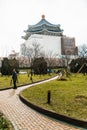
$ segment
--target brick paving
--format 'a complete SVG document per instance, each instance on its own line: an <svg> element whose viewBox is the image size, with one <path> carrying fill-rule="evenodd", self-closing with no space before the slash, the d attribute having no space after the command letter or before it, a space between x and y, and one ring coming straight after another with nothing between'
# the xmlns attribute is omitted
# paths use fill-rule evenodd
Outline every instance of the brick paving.
<svg viewBox="0 0 87 130"><path fill-rule="evenodd" d="M43 115L30 108L21 102L19 98L19 92L24 89L32 85L28 85L28 86L21 87L16 90L11 89L2 91L0 91L0 112L1 110L12 123L15 128L15 130L80 130L80 129L74 126L69 125L59 121L53 119Z"/></svg>

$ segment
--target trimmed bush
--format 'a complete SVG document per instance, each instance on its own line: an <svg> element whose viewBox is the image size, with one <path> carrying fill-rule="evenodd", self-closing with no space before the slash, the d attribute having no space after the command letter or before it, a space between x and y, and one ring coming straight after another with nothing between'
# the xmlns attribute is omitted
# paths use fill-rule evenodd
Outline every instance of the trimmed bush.
<svg viewBox="0 0 87 130"><path fill-rule="evenodd" d="M16 59L12 59L4 58L2 62L2 64L1 71L2 75L11 75L14 68L15 68L17 72L19 67L19 63Z"/></svg>
<svg viewBox="0 0 87 130"><path fill-rule="evenodd" d="M33 68L35 74L47 74L47 63L44 58L36 58L33 62L32 68Z"/></svg>

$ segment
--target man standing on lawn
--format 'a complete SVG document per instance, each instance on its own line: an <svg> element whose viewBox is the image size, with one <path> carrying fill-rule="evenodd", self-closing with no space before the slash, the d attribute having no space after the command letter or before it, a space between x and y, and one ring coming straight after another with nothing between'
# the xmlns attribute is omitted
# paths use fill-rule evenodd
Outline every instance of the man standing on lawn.
<svg viewBox="0 0 87 130"><path fill-rule="evenodd" d="M15 69L13 69L12 78L14 86L13 89L17 89L17 87L16 83L18 82L17 73Z"/></svg>

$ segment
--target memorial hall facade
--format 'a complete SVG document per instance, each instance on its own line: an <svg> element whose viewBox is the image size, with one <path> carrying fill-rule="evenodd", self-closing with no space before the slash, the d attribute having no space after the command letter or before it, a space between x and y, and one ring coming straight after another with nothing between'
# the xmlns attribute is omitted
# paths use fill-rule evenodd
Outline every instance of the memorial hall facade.
<svg viewBox="0 0 87 130"><path fill-rule="evenodd" d="M52 52L55 56L59 56L59 57L68 55L70 56L74 56L78 55L78 48L77 48L75 43L75 39L74 37L70 37L63 35L63 28L62 30L60 24L53 24L49 22L45 19L45 14L44 16L43 14L41 19L37 24L33 25L28 25L28 29L24 31L26 35L21 37L25 40L25 42L21 44L21 55L23 55L25 45L28 48L32 46L32 44L36 42L36 43L40 44L43 49L45 53L50 52Z"/></svg>

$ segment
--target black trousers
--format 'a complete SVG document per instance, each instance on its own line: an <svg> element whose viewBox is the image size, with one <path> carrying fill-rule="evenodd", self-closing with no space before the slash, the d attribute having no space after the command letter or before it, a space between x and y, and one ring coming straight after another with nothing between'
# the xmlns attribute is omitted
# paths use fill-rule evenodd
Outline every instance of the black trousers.
<svg viewBox="0 0 87 130"><path fill-rule="evenodd" d="M14 88L15 90L17 88L16 84L16 80L13 80Z"/></svg>

